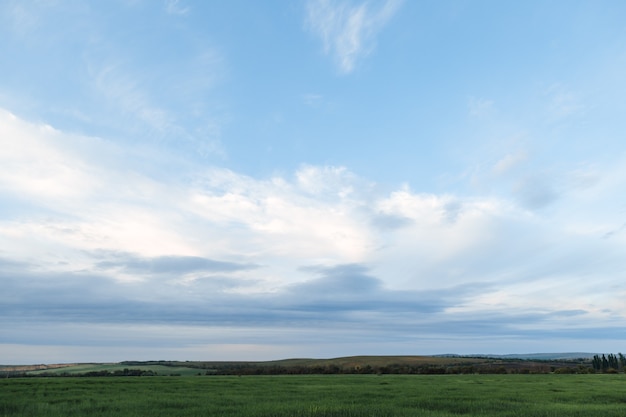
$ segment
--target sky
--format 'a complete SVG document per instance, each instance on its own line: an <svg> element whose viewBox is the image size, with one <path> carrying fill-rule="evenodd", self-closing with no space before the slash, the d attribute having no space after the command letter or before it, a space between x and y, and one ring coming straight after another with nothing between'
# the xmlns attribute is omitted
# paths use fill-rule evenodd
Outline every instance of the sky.
<svg viewBox="0 0 626 417"><path fill-rule="evenodd" d="M626 24L625 1L343 0L258 1L127 0L1 0L0 11L0 364L141 360L267 360L300 357L325 358L353 355L501 354L543 352L617 352L626 350Z"/></svg>

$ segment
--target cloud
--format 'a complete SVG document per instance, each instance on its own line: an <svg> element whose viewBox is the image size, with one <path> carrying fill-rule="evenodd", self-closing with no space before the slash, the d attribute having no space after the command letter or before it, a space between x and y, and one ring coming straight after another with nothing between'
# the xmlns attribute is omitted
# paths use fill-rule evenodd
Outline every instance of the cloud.
<svg viewBox="0 0 626 417"><path fill-rule="evenodd" d="M409 314L418 313L431 314L443 310L482 288L480 284L443 290L409 291L399 291L386 288L383 281L373 275L371 268L363 264L346 264L330 266L319 265L300 267L302 271L313 273L319 277L287 287L285 300L292 310L314 311L321 316L329 316L330 311L334 320L344 320L353 321L359 317L355 313L363 312L367 316L378 315L382 319L389 314ZM346 316L337 316L341 312L345 312Z"/></svg>
<svg viewBox="0 0 626 417"><path fill-rule="evenodd" d="M374 215L371 220L371 224L376 227L385 230L402 229L400 228L406 227L412 224L412 220L404 216L391 214L380 213Z"/></svg>
<svg viewBox="0 0 626 417"><path fill-rule="evenodd" d="M553 184L553 179L545 175L537 175L539 174L525 177L516 184L515 191L523 205L531 209L541 209L555 202L559 197L559 193L555 188Z"/></svg>
<svg viewBox="0 0 626 417"><path fill-rule="evenodd" d="M365 265L355 264L345 264L347 265L325 266L312 266L302 267L301 270L314 273L321 274L323 278L305 282L297 285L295 292L302 293L298 295L308 295L312 294L330 296L337 296L341 299L349 298L353 294L364 294L371 293L380 287L380 282L376 279L368 275L368 269Z"/></svg>
<svg viewBox="0 0 626 417"><path fill-rule="evenodd" d="M20 49L10 66L5 66L0 84L2 100L18 113L38 119L44 119L57 127L134 143L158 142L178 145L194 157L224 157L224 150L220 144L221 131L228 118L224 101L218 101L216 87L224 79L226 66L220 49L203 33L186 31L180 26L163 26L161 10L176 16L188 14L190 9L181 1L162 1L156 7L146 2L140 2L129 7L128 2L102 3L75 3L40 1L9 2L0 7L0 24L4 23L3 43L5 52ZM120 28L120 22L141 21L146 29L140 33ZM168 55L176 55L175 59L161 60ZM22 85L31 86L25 90Z"/></svg>
<svg viewBox="0 0 626 417"><path fill-rule="evenodd" d="M552 120L557 121L562 120L574 115L579 115L585 112L585 107L579 94L573 91L563 84L555 83L548 88L546 92L547 100L547 111L548 115Z"/></svg>
<svg viewBox="0 0 626 417"><path fill-rule="evenodd" d="M101 269L120 269L127 273L138 274L158 274L181 275L194 272L210 273L215 272L224 273L257 268L257 265L243 264L231 262L218 261L202 257L194 256L162 256L149 258L141 257L126 253L111 253L108 260L97 262L94 267Z"/></svg>
<svg viewBox="0 0 626 417"><path fill-rule="evenodd" d="M183 352L192 345L232 344L293 346L285 334L297 336L296 351L311 341L337 336L340 343L376 343L390 339L405 347L416 341L460 340L533 338L558 333L559 337L584 340L590 328L614 329L623 323L625 286L614 281L623 268L623 214L608 211L601 216L594 215L598 202L612 202L626 175L622 165L574 170L563 193L540 192L541 179L528 179L515 198L413 192L410 187L390 188L359 177L345 167L304 165L291 174L256 178L230 170L198 164L173 154L143 153L104 139L69 134L46 125L28 122L4 111L0 113L0 164L0 195L3 202L0 223L0 316L8 320L2 342L55 344L59 334L80 344L80 336L69 328L77 324L127 335L132 346L142 346L141 333L158 339L157 327L173 329L167 343L184 336ZM94 347L102 341L95 329L89 336Z"/></svg>
<svg viewBox="0 0 626 417"><path fill-rule="evenodd" d="M323 98L322 94L308 93L302 96L304 103L310 106L316 106Z"/></svg>
<svg viewBox="0 0 626 417"><path fill-rule="evenodd" d="M276 327L296 327L312 323L330 323L333 328L345 323L362 323L365 318L374 326L381 327L390 316L419 313L426 314L439 312L485 287L476 285L433 291L415 291L403 292L385 289L381 280L373 276L367 266L358 264L328 266L306 266L299 270L316 276L300 283L289 285L275 292L253 295L231 291L231 287L221 281L214 285L207 286L213 279L207 278L185 283L168 280L154 280L120 284L107 275L108 267L98 274L89 272L59 273L35 271L23 271L16 273L1 275L5 290L0 311L3 317L11 317L24 322L80 323L139 324L151 323L165 325L184 323L196 325L248 326L252 323ZM181 272L177 266L171 273ZM229 279L231 284L237 280Z"/></svg>
<svg viewBox="0 0 626 417"><path fill-rule="evenodd" d="M479 118L488 116L493 113L494 109L494 104L493 100L484 99L482 98L470 97L468 103L468 107L470 116Z"/></svg>
<svg viewBox="0 0 626 417"><path fill-rule="evenodd" d="M307 25L314 34L321 39L325 53L333 56L339 69L343 73L349 73L353 71L358 61L370 53L374 49L376 36L399 9L402 2L398 0L386 0L378 3L373 8L371 3L362 3L358 5L344 1L322 0L310 0L307 4Z"/></svg>
<svg viewBox="0 0 626 417"><path fill-rule="evenodd" d="M57 13L60 8L58 2L40 1L19 1L9 0L0 5L0 19L4 20L10 29L22 39L30 43L29 35L45 28L46 24L51 22L45 18ZM76 7L77 9L81 9L81 6Z"/></svg>
<svg viewBox="0 0 626 417"><path fill-rule="evenodd" d="M303 165L296 174L296 178L299 186L302 190L313 195L321 196L325 194L331 193L331 195L336 194L341 197L346 197L355 191L354 184L356 177L344 167L318 167L307 165Z"/></svg>
<svg viewBox="0 0 626 417"><path fill-rule="evenodd" d="M165 10L168 14L179 15L185 15L189 12L190 8L186 6L181 5L181 1L179 0L166 0L165 3Z"/></svg>
<svg viewBox="0 0 626 417"><path fill-rule="evenodd" d="M622 233L625 229L626 231L626 223L622 224L622 225L615 229L605 233L603 236L604 239L607 239L611 238L616 235Z"/></svg>
<svg viewBox="0 0 626 417"><path fill-rule="evenodd" d="M219 58L210 52L200 52L198 56L169 70L179 74L174 80L167 74L154 74L154 69L146 70L153 73L150 77L136 74L131 65L125 65L120 62L106 62L109 58L102 62L93 63L90 69L90 76L92 80L92 100L104 108L103 113L112 117L108 128L119 129L126 135L151 137L158 142L165 141L175 142L204 157L211 155L224 156L224 151L219 141L221 124L201 103L213 85ZM150 79L156 80L151 83L146 81ZM186 123L181 122L184 117ZM182 109L188 113L183 114Z"/></svg>
<svg viewBox="0 0 626 417"><path fill-rule="evenodd" d="M524 162L528 159L528 155L526 151L523 150L511 153L506 155L496 163L493 167L493 173L499 176L507 173Z"/></svg>

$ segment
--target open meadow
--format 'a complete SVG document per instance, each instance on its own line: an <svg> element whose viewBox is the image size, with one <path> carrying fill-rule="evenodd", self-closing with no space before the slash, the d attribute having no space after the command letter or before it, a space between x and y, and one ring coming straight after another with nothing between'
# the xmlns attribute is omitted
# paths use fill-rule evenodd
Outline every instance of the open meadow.
<svg viewBox="0 0 626 417"><path fill-rule="evenodd" d="M262 417L323 416L327 417L370 416L423 416L440 417L463 416L540 416L621 417L626 415L626 376L622 375L591 374L587 375L549 375L376 375L238 376L65 378L8 378L0 380L0 416L45 417L93 416L98 417L157 416L253 416Z"/></svg>

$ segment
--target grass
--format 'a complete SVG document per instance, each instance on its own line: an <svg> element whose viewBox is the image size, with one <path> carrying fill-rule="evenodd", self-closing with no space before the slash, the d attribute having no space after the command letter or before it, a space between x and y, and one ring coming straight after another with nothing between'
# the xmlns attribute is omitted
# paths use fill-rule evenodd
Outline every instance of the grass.
<svg viewBox="0 0 626 417"><path fill-rule="evenodd" d="M324 376L209 376L182 378L172 377L42 378L12 378L0 380L0 416L44 416L48 417L67 416L176 416L180 417L214 416L292 417L415 416L448 417L457 416L559 416L602 417L623 416L626 408L626 377L622 375L445 375L439 376L383 375L328 375Z"/></svg>
<svg viewBox="0 0 626 417"><path fill-rule="evenodd" d="M183 376L190 376L205 372L204 370L181 366L149 365L134 366L126 364L114 363L112 364L78 364L65 367L61 367L53 369L30 371L28 375L55 374L80 374L88 372L109 371L109 372L120 371L126 369L134 369L149 370L155 372L159 375L167 376L173 374Z"/></svg>

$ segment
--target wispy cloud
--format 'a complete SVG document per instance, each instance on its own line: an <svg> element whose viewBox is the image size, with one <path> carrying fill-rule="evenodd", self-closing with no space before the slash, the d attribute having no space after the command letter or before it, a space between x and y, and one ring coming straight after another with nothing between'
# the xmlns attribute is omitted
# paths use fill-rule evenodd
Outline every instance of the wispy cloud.
<svg viewBox="0 0 626 417"><path fill-rule="evenodd" d="M565 85L559 83L555 83L548 88L546 92L547 100L547 111L548 115L552 120L559 121L570 117L574 115L578 115L583 114L585 110L585 106L579 94L570 89Z"/></svg>
<svg viewBox="0 0 626 417"><path fill-rule="evenodd" d="M28 45L27 51L3 70L5 82L2 86L2 98L9 97L13 111L29 114L36 113L57 126L68 127L73 130L138 141L147 140L175 143L188 149L190 154L202 156L223 156L224 152L220 144L221 129L226 119L224 105L212 105L214 89L224 75L224 63L219 49L207 36L198 32L191 34L178 30L160 30L161 8L168 13L178 15L189 14L190 8L182 1L171 0L153 4L138 2L129 7L120 7L119 2L109 5L92 3L72 4L42 1L7 2L0 7L0 18L9 49L17 45ZM155 30L148 36L129 35L118 29L119 20L134 21L140 19ZM158 56L176 52L176 59L163 60L156 64ZM28 91L17 87L24 84L32 86ZM45 67L45 77L39 71Z"/></svg>
<svg viewBox="0 0 626 417"><path fill-rule="evenodd" d="M325 53L331 55L342 73L349 73L353 71L358 61L373 51L376 44L376 36L390 20L399 9L402 2L401 0L386 0L376 3L366 2L358 4L346 1L322 0L310 0L307 5L307 25L314 34L321 39Z"/></svg>
<svg viewBox="0 0 626 417"><path fill-rule="evenodd" d="M494 165L492 170L494 174L499 175L503 175L509 172L524 162L528 159L528 154L525 150L520 150L515 152L509 153L503 157Z"/></svg>
<svg viewBox="0 0 626 417"><path fill-rule="evenodd" d="M182 4L181 0L166 0L165 3L165 10L168 14L179 15L185 15L190 11L189 7Z"/></svg>
<svg viewBox="0 0 626 417"><path fill-rule="evenodd" d="M485 117L488 115L493 113L494 109L494 102L491 100L482 98L470 97L468 103L468 107L470 116L475 117Z"/></svg>
<svg viewBox="0 0 626 417"><path fill-rule="evenodd" d="M168 133L171 133L176 127L170 115L163 109L153 105L151 101L142 90L139 85L139 80L122 70L119 65L109 65L103 68L98 68L97 73L94 74L94 83L95 89L98 95L126 114L137 123L135 129L137 129L137 125L148 127L152 135L163 136Z"/></svg>
<svg viewBox="0 0 626 417"><path fill-rule="evenodd" d="M220 142L220 120L207 109L203 101L214 85L220 65L220 57L208 48L191 57L186 63L179 62L173 70L178 75L173 77L162 70L150 69L140 76L134 63L120 58L100 57L90 62L89 75L92 81L91 98L107 117L107 128L114 127L128 135L153 138L159 141L175 141L202 155L224 155Z"/></svg>
<svg viewBox="0 0 626 417"><path fill-rule="evenodd" d="M324 97L320 94L308 93L309 94L304 94L302 97L303 102L308 106L315 108L320 106L320 103L324 102L323 101Z"/></svg>

